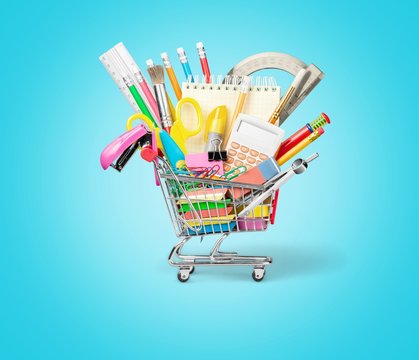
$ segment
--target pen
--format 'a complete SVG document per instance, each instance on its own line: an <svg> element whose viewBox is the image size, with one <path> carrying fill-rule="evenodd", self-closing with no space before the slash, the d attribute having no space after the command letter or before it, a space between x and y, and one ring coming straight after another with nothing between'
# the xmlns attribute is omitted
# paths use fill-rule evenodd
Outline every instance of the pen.
<svg viewBox="0 0 419 360"><path fill-rule="evenodd" d="M182 93L177 79L173 69L169 58L167 53L163 52L162 54L161 52L161 57L171 84L175 93L177 99L180 100L182 97Z"/></svg>
<svg viewBox="0 0 419 360"><path fill-rule="evenodd" d="M211 76L207 58L206 55L206 53L202 42L198 42L196 45L198 52L203 73L204 74L206 83L210 83L211 79Z"/></svg>
<svg viewBox="0 0 419 360"><path fill-rule="evenodd" d="M324 134L324 129L322 128L318 128L320 129L314 131L313 133L303 140L290 150L279 158L276 162L281 166L291 158L295 155L301 151L306 147L313 142L322 135Z"/></svg>
<svg viewBox="0 0 419 360"><path fill-rule="evenodd" d="M184 73L187 80L187 81L194 82L193 77L187 57L185 52L183 48L182 47L178 47L180 48L177 48L177 51L180 62L181 62Z"/></svg>
<svg viewBox="0 0 419 360"><path fill-rule="evenodd" d="M279 117L282 111L288 103L290 100L296 89L300 86L301 82L304 77L306 73L306 69L301 69L297 74L289 88L285 94L280 100L269 120L269 123L274 124L275 124ZM279 121L278 126L281 126L285 119L281 121Z"/></svg>
<svg viewBox="0 0 419 360"><path fill-rule="evenodd" d="M277 160L299 143L306 138L316 130L328 124L330 124L330 120L328 116L323 112L320 116L311 122L306 124L305 126L292 135L281 143L279 150L276 156Z"/></svg>

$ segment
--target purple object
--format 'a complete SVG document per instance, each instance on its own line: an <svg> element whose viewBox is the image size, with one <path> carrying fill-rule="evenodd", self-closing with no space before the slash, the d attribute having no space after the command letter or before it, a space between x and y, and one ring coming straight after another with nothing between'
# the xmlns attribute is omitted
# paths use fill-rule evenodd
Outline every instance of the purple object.
<svg viewBox="0 0 419 360"><path fill-rule="evenodd" d="M129 147L137 141L144 135L148 132L144 125L140 124L120 136L111 143L105 147L101 154L100 159L101 166L105 170Z"/></svg>
<svg viewBox="0 0 419 360"><path fill-rule="evenodd" d="M237 221L237 227L239 231L257 231L264 230L267 228L267 224L268 220L263 218L258 219L256 218L247 219L243 218L238 218Z"/></svg>

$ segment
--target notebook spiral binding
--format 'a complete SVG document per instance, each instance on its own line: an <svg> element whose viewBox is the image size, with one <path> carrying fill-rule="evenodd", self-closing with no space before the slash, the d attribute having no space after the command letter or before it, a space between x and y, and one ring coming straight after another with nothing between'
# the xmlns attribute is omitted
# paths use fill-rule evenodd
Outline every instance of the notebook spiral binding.
<svg viewBox="0 0 419 360"><path fill-rule="evenodd" d="M220 75L216 76L211 75L209 84L206 81L204 75L196 75L194 76L189 76L186 85L186 89L199 89L206 90L204 89L215 90L228 90L232 89L235 91L240 89L241 81L243 77L242 76L230 75L224 76ZM248 91L272 91L274 92L279 91L279 87L278 87L274 78L266 76L258 76L256 77L250 77L251 84Z"/></svg>

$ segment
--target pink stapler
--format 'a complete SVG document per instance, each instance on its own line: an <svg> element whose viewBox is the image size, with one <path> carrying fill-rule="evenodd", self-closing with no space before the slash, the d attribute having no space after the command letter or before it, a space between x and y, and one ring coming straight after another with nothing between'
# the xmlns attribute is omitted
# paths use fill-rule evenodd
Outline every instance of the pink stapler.
<svg viewBox="0 0 419 360"><path fill-rule="evenodd" d="M142 147L141 156L148 161L152 161L158 155L155 143L154 134L148 131L144 125L138 125L120 136L107 146L101 153L100 160L102 167L105 171L110 166L120 172L135 152L138 147Z"/></svg>

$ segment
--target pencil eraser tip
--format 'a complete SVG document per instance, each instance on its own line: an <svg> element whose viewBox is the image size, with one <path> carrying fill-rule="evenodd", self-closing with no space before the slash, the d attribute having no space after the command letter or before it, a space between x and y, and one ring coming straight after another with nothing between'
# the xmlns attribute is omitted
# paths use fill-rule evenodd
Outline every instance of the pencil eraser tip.
<svg viewBox="0 0 419 360"><path fill-rule="evenodd" d="M180 48L177 48L177 53L179 54L183 54L184 53L184 49L182 47L178 47Z"/></svg>
<svg viewBox="0 0 419 360"><path fill-rule="evenodd" d="M168 56L167 52L162 52L161 54L161 58L168 58Z"/></svg>
<svg viewBox="0 0 419 360"><path fill-rule="evenodd" d="M328 115L327 115L324 113L320 114L324 117L328 124L330 124L331 123L329 118Z"/></svg>
<svg viewBox="0 0 419 360"><path fill-rule="evenodd" d="M197 48L203 48L203 43L201 42L197 42L196 45Z"/></svg>
<svg viewBox="0 0 419 360"><path fill-rule="evenodd" d="M150 66L154 65L153 60L151 59L147 59L146 61L146 65Z"/></svg>

